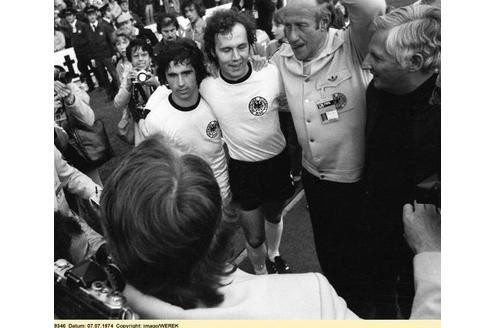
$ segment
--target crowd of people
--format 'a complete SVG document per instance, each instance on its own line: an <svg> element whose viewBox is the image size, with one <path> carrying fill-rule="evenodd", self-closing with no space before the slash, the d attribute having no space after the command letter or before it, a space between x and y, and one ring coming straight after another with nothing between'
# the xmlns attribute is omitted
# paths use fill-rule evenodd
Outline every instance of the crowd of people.
<svg viewBox="0 0 495 328"><path fill-rule="evenodd" d="M170 319L323 319L392 318L440 319L440 201L435 195L440 182L440 24L440 1L420 0L403 7L387 8L385 0L234 0L228 9L217 9L205 18L205 10L227 1L185 0L141 1L67 0L55 2L55 50L72 47L78 60L79 82L63 78L63 68L55 67L55 256L75 263L94 255L103 243L126 280L124 294L130 306L143 318ZM96 117L88 101L97 83L122 116L117 127L118 138L133 146L103 185L96 166L82 166L71 152L75 124L93 126ZM302 184L312 225L316 254L323 273L296 273L280 250L284 225L283 208L293 196L297 185ZM248 258L254 273L249 274L230 264L233 237L236 225L242 226ZM260 32L268 35L268 42L259 47ZM179 14L189 20L186 28L179 24ZM156 23L156 33L147 26Z"/></svg>

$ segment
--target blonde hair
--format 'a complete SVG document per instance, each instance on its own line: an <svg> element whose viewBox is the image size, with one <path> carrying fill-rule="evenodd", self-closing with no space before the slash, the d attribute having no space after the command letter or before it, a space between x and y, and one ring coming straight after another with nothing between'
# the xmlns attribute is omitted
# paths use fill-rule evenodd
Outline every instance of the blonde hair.
<svg viewBox="0 0 495 328"><path fill-rule="evenodd" d="M441 54L441 20L440 9L427 5L421 5L417 6L409 6L398 8L387 14L375 18L371 27L374 32L383 31L389 31L385 44L385 49L389 55L393 56L402 67L406 67L408 60L415 54L421 54L424 59L422 70L429 71L440 66Z"/></svg>

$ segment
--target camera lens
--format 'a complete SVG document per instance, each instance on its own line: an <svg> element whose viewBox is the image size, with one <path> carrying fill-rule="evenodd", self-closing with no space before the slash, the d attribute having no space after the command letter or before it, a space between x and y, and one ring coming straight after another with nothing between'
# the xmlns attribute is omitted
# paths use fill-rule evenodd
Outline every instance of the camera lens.
<svg viewBox="0 0 495 328"><path fill-rule="evenodd" d="M148 78L147 74L145 73L147 72L139 72L137 75L137 80L140 82L145 82Z"/></svg>

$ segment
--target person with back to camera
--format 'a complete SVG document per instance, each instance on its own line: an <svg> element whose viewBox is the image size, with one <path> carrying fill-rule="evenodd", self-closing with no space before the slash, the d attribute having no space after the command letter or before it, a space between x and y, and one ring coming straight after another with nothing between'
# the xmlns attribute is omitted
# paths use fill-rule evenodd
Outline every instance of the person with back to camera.
<svg viewBox="0 0 495 328"><path fill-rule="evenodd" d="M314 273L275 275L251 275L225 262L230 257L231 225L222 220L222 202L220 190L209 164L197 156L183 153L173 146L175 141L159 136L154 136L145 140L127 154L109 178L102 196L102 224L109 252L114 262L121 270L127 284L123 292L130 307L144 319L352 319L359 319L346 305L322 274ZM430 293L417 296L424 303L438 296ZM419 284L418 293L426 290Z"/></svg>

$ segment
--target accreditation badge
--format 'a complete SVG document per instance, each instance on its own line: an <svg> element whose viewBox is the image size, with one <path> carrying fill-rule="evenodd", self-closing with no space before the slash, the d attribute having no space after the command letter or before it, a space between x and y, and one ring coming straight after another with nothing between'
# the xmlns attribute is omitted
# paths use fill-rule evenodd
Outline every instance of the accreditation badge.
<svg viewBox="0 0 495 328"><path fill-rule="evenodd" d="M322 97L316 104L317 110L319 114L322 124L326 124L340 120L339 119L339 111L343 109L347 102L346 96L341 93L335 93L330 96Z"/></svg>
<svg viewBox="0 0 495 328"><path fill-rule="evenodd" d="M323 98L319 100L316 104L317 110L321 120L322 125L323 124L327 124L336 121L338 121L339 117L339 116L333 97L326 97L328 98Z"/></svg>

